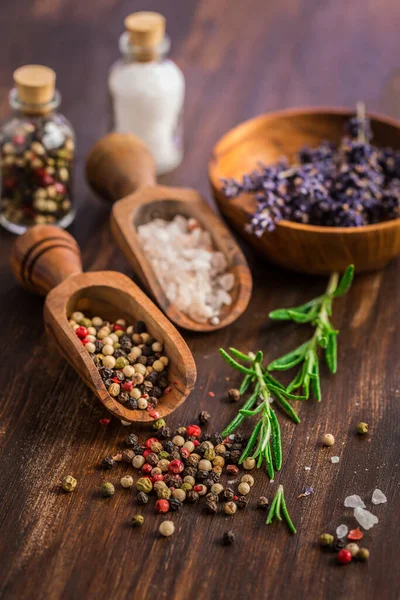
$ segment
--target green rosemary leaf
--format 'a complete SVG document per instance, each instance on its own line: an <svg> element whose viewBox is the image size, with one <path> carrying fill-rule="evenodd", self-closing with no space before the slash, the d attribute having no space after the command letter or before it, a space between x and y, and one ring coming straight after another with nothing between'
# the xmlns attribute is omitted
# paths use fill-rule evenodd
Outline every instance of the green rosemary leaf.
<svg viewBox="0 0 400 600"><path fill-rule="evenodd" d="M229 350L232 355L239 360L242 360L248 362L252 362L252 358L248 355L243 353L232 347L230 347Z"/></svg>
<svg viewBox="0 0 400 600"><path fill-rule="evenodd" d="M353 280L354 274L354 265L349 265L341 278L339 283L336 289L333 294L334 297L337 298L342 296L346 294L350 288Z"/></svg>
<svg viewBox="0 0 400 600"><path fill-rule="evenodd" d="M258 351L254 360L258 363L262 363L263 359L263 353L262 351Z"/></svg>
<svg viewBox="0 0 400 600"><path fill-rule="evenodd" d="M261 452L260 453L258 457L257 464L257 468L260 468L262 464L263 458L263 456Z"/></svg>
<svg viewBox="0 0 400 600"><path fill-rule="evenodd" d="M284 386L267 371L268 370L263 369L263 377L267 384L267 385L271 383L273 385L277 388L282 389L280 390L285 390Z"/></svg>
<svg viewBox="0 0 400 600"><path fill-rule="evenodd" d="M268 444L265 450L265 459L268 476L271 480L273 479L275 474L274 471L271 453L270 445Z"/></svg>
<svg viewBox="0 0 400 600"><path fill-rule="evenodd" d="M337 370L337 334L335 333L328 336L328 343L326 348L325 355L326 361L329 369L334 375Z"/></svg>
<svg viewBox="0 0 400 600"><path fill-rule="evenodd" d="M266 524L271 524L275 516L275 512L276 506L278 499L278 494L276 494L271 504L268 514L266 522Z"/></svg>
<svg viewBox="0 0 400 600"><path fill-rule="evenodd" d="M299 388L303 386L303 383L306 372L306 363L304 362L294 378L289 384L286 389L287 393L290 393L294 390Z"/></svg>
<svg viewBox="0 0 400 600"><path fill-rule="evenodd" d="M289 403L279 392L275 391L273 394L275 398L276 401L282 409L296 424L300 423L300 420L298 416Z"/></svg>
<svg viewBox="0 0 400 600"><path fill-rule="evenodd" d="M269 313L269 318L276 320L293 320L292 315L289 313L296 314L301 314L299 313L307 314L310 310L314 308L319 304L320 304L323 297L318 297L302 305L296 307L285 309L277 309Z"/></svg>
<svg viewBox="0 0 400 600"><path fill-rule="evenodd" d="M241 424L245 418L243 415L237 414L235 418L231 422L223 431L221 434L224 438L234 432ZM246 410L247 409L251 409L257 400L259 396L259 386L256 386L255 390L248 400L244 403L242 408Z"/></svg>
<svg viewBox="0 0 400 600"><path fill-rule="evenodd" d="M245 392L246 392L250 385L252 381L252 377L250 374L246 374L240 386L239 391L242 396Z"/></svg>
<svg viewBox="0 0 400 600"><path fill-rule="evenodd" d="M246 417L250 417L255 415L262 411L263 407L263 406L261 403L257 408L253 410L245 409L243 408L239 410L239 414L240 414Z"/></svg>
<svg viewBox="0 0 400 600"><path fill-rule="evenodd" d="M305 396L298 395L292 394L286 390L282 390L279 388L277 388L273 385L271 384L268 386L270 391L274 394L276 393L280 393L286 396L287 398L298 401L307 399L307 397Z"/></svg>
<svg viewBox="0 0 400 600"><path fill-rule="evenodd" d="M279 423L275 413L272 409L270 415L272 431L272 450L274 466L277 471L281 470L282 462L282 454L281 435Z"/></svg>
<svg viewBox="0 0 400 600"><path fill-rule="evenodd" d="M280 521L282 521L281 510L282 500L283 494L282 490L280 493L280 487L278 488L277 497L277 501L275 509L275 514L276 518Z"/></svg>
<svg viewBox="0 0 400 600"><path fill-rule="evenodd" d="M228 364L237 370L243 373L249 374L253 376L255 374L254 370L247 368L240 364L231 357L226 351L221 348L219 349L221 355Z"/></svg>
<svg viewBox="0 0 400 600"><path fill-rule="evenodd" d="M258 435L262 425L262 421L259 421L255 427L251 436L247 444L245 449L242 454L239 460L239 464L242 464L245 459L250 455L253 448L257 440Z"/></svg>
<svg viewBox="0 0 400 600"><path fill-rule="evenodd" d="M269 371L274 370L287 370L298 364L302 361L307 350L309 345L309 341L307 341L296 348L296 349L277 359L276 359L269 364L267 368Z"/></svg>
<svg viewBox="0 0 400 600"><path fill-rule="evenodd" d="M314 363L313 370L313 372L311 376L311 387L314 395L317 401L321 401L320 377L319 374L319 366L318 359L316 359Z"/></svg>
<svg viewBox="0 0 400 600"><path fill-rule="evenodd" d="M282 492L281 503L283 515L284 516L290 530L292 534L296 534L297 531L291 519L289 514L284 496L283 489L283 485L282 487Z"/></svg>

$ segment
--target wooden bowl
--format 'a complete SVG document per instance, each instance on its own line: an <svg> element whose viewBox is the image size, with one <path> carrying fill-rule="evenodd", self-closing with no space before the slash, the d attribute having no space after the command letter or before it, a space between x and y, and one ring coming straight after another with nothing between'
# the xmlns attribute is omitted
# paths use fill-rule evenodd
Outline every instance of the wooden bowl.
<svg viewBox="0 0 400 600"><path fill-rule="evenodd" d="M216 201L222 213L237 231L266 258L279 265L292 270L313 274L327 274L333 271L343 272L348 265L353 263L357 272L381 269L392 259L400 254L400 219L362 227L328 227L305 225L282 220L273 232L266 232L260 239L244 230L256 204L252 195L245 194L233 200L227 199L222 190L221 178L233 178L237 179L257 168L259 162L273 164L283 156L293 159L297 151L304 146L316 147L323 139L338 143L343 134L345 122L355 113L347 109L322 108L284 110L260 116L235 127L219 140L213 150L209 165L209 177ZM400 122L387 117L370 113L375 145L400 149Z"/></svg>

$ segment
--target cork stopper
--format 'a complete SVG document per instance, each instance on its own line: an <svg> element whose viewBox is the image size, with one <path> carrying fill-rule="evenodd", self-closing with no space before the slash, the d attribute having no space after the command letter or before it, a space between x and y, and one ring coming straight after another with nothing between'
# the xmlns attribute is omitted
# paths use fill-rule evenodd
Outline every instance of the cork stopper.
<svg viewBox="0 0 400 600"><path fill-rule="evenodd" d="M130 37L130 41L133 46L141 48L145 50L151 50L156 48L164 39L166 22L164 16L157 12L145 11L130 14L125 19L125 27Z"/></svg>
<svg viewBox="0 0 400 600"><path fill-rule="evenodd" d="M35 113L39 114L47 112L52 109L49 105L54 97L55 89L56 73L50 68L40 65L26 65L19 68L15 71L13 76L19 100L24 106L23 108L24 112Z"/></svg>

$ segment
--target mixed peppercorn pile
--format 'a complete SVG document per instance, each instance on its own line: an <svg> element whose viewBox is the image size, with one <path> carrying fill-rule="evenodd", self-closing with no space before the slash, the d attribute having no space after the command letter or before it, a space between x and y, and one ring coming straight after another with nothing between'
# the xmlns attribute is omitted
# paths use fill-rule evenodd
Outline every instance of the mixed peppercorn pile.
<svg viewBox="0 0 400 600"><path fill-rule="evenodd" d="M248 227L250 231L260 238L265 231L273 231L280 220L287 220L305 224L339 227L357 227L389 220L400 217L400 153L391 148L378 148L371 143L372 137L370 121L365 115L365 109L362 105L357 115L347 123L346 134L337 146L325 141L315 148L306 147L298 152L294 166L284 158L275 165L263 166L238 181L231 179L223 180L223 191L227 197L234 198L243 193L255 193L256 207Z"/></svg>
<svg viewBox="0 0 400 600"><path fill-rule="evenodd" d="M162 395L168 392L168 370L169 358L163 354L163 344L150 336L143 321L136 321L134 325L128 325L124 319L120 319L113 323L96 316L91 319L86 317L82 312L74 312L69 321L77 336L90 354L102 378L108 393L129 410L148 410L151 416L157 418L158 414L155 410Z"/></svg>

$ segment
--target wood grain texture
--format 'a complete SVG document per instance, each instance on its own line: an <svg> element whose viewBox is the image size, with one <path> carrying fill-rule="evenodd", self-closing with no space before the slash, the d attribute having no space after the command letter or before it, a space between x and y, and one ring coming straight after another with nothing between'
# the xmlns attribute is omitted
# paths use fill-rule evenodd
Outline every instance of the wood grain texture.
<svg viewBox="0 0 400 600"><path fill-rule="evenodd" d="M382 273L357 276L349 296L336 302L332 321L339 330L339 370L335 377L322 370L323 399L320 404L310 401L298 407L302 422L296 427L281 417L284 460L282 472L272 485L262 473L257 473L249 508L233 517L208 516L187 506L175 516L176 535L160 540L156 532L162 517L146 509L146 523L140 531L129 528L129 521L136 508L132 495L118 487L124 467L105 473L98 470L99 460L121 447L126 431L115 418L107 428L98 421L109 414L48 340L43 328L43 301L17 286L8 263L14 237L1 231L0 273L2 350L0 418L1 561L0 596L7 600L41 598L56 600L94 599L137 600L160 599L277 600L398 599L399 482L400 390L399 372L400 338L397 312L400 301L400 263L396 259ZM185 136L186 154L181 168L161 181L166 185L193 187L210 199L206 168L214 143L234 125L264 112L292 106L352 106L362 98L370 109L400 118L399 3L391 0L381 2L300 0L194 1L82 0L3 0L0 6L0 113L5 116L12 73L18 65L34 62L55 68L65 113L78 131L78 157L76 191L78 214L71 231L82 249L85 270L118 270L132 277L132 269L116 247L109 229L109 207L88 190L83 178L84 157L96 140L108 131L110 120L106 90L106 70L118 56L117 41L125 15L135 10L159 10L167 16L167 28L173 42L173 55L186 74ZM268 323L268 310L303 302L323 291L326 279L289 274L265 261L242 244L253 273L254 291L248 310L230 327L208 335L184 334L197 362L198 382L195 390L168 420L171 427L192 422L203 408L213 414L209 429L222 429L237 409L225 401L226 389L240 381L219 358L217 347L234 345L244 350L262 349L268 361L306 340L308 328ZM322 553L315 541L321 532L354 522L343 506L344 497L355 492L369 500L375 486L385 491L389 504L373 507L381 522L364 536L371 553L370 563L338 567L330 554ZM286 500L299 534L291 538L283 524L264 526L265 516L252 507L261 492L271 497L280 482L285 486ZM73 496L59 493L58 480L70 472L80 480ZM97 496L100 483L111 480L119 489L110 501ZM354 435L354 427L361 419L370 423L371 435L365 440ZM329 430L338 440L332 450L319 447L319 436ZM220 545L220 537L228 528L236 530L237 542L232 548ZM313 497L295 499L309 484L315 488ZM341 456L337 466L330 463L332 453Z"/></svg>
<svg viewBox="0 0 400 600"><path fill-rule="evenodd" d="M148 297L127 277L121 273L109 271L90 273L81 273L80 252L76 242L70 234L54 226L35 226L18 238L13 246L11 263L14 274L19 282L29 290L42 294L47 293L44 309L44 321L46 330L60 352L113 416L131 423L148 423L155 420L146 410L129 410L110 396L95 365L68 322L73 312L79 311L90 317L99 316L114 323L122 317L129 323L144 321L151 336L162 343L170 362L168 372L169 392L161 397L157 412L160 418L166 417L184 401L192 389L196 379L196 369L193 357L187 345L177 330L164 316Z"/></svg>
<svg viewBox="0 0 400 600"><path fill-rule="evenodd" d="M89 153L86 164L86 172L88 180L93 189L112 200L118 200L113 207L111 217L111 229L115 239L134 271L168 317L177 325L186 329L199 332L209 332L226 327L235 321L247 308L252 293L252 277L244 255L227 226L219 219L201 195L195 190L154 185L155 163L145 145L134 136L113 133L107 135L96 143ZM228 265L227 270L234 276L235 282L231 291L232 303L222 308L218 325L197 322L179 309L175 302L170 302L161 286L155 271L144 251L138 233L137 228L157 217L170 221L178 214L197 220L202 228L210 232L214 248L223 253Z"/></svg>
<svg viewBox="0 0 400 600"><path fill-rule="evenodd" d="M223 191L222 180L228 178L241 180L244 174L250 173L257 169L260 164L273 165L284 155L291 161L302 147L317 147L324 139L338 144L343 135L345 123L355 112L344 109L326 108L307 109L293 109L275 112L249 120L230 131L219 140L213 149L209 166L209 176L215 198L219 208L239 234L246 238L261 255L281 266L293 270L310 274L328 274L334 271L344 272L349 264L355 264L356 273L379 270L400 254L400 219L362 227L325 227L305 225L284 220L278 223L274 232L267 232L260 238L245 231L245 227L257 207L253 194L243 194L233 200L226 197ZM379 146L400 149L400 122L380 115L370 115L374 141Z"/></svg>

